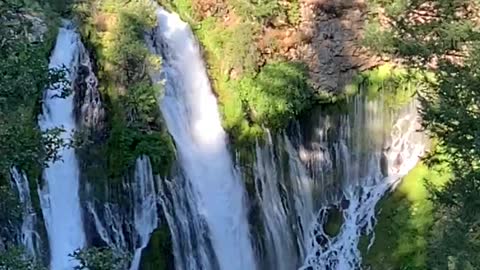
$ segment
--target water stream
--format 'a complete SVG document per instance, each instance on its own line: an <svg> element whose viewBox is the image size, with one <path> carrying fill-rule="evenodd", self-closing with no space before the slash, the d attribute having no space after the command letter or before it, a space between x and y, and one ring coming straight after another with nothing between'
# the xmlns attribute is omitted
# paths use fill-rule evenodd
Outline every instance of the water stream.
<svg viewBox="0 0 480 270"><path fill-rule="evenodd" d="M60 160L50 162L43 173L44 184L39 190L39 196L47 230L51 254L50 270L70 270L77 264L69 255L85 245L85 232L83 226L81 210L79 199L79 173L78 162L73 148L62 146L58 153ZM58 84L44 92L43 114L39 118L39 124L42 130L45 131L56 128L62 128L61 138L66 142L70 141L76 126L74 114L73 95L71 94L64 98L60 97L65 89L65 84ZM64 21L64 25L60 28L55 47L52 53L49 68L66 68L66 79L70 82L74 81L79 59L80 38L78 34L70 23Z"/></svg>
<svg viewBox="0 0 480 270"><path fill-rule="evenodd" d="M222 128L215 96L213 95L199 47L188 24L180 20L179 16L161 9L157 9L158 26L148 38L152 51L162 56L164 61L162 72L153 76L158 83L165 79L165 93L160 106L168 128L175 141L179 157L179 162L189 191L172 191L170 193L189 192L182 198L188 200L189 209L192 213L190 222L194 224L207 223L201 230L193 233L201 235L207 232L203 230L208 228L209 239L215 256L203 256L207 261L207 265L201 265L198 269L216 269L211 267L218 264L220 270L256 270L256 264L250 237L244 189L240 175L233 163L227 147L228 143L227 136ZM199 253L208 254L207 246Z"/></svg>

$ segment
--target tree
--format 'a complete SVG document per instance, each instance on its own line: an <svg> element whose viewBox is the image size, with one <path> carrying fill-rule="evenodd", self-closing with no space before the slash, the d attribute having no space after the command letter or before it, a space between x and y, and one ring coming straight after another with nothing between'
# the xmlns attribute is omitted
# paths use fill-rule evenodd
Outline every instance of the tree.
<svg viewBox="0 0 480 270"><path fill-rule="evenodd" d="M75 270L121 270L128 269L128 257L123 252L115 251L111 249L107 248L100 248L94 247L91 248L80 250L75 251L71 256L75 258L79 263L79 265L75 267Z"/></svg>
<svg viewBox="0 0 480 270"><path fill-rule="evenodd" d="M32 258L25 254L25 253L22 249L14 247L0 252L0 270L48 270L41 265Z"/></svg>
<svg viewBox="0 0 480 270"><path fill-rule="evenodd" d="M432 230L432 235L429 240L428 263L430 269L480 269L480 237L479 232L480 214L480 146L480 32L475 24L479 8L478 1L450 0L441 0L429 1L423 0L401 1L386 0L381 2L386 8L391 27L376 33L389 37L383 39L377 37L377 40L385 40L387 46L375 46L388 52L393 52L407 60L408 65L429 69L435 73L435 79L430 86L418 92L422 104L421 111L423 119L423 126L439 143L427 160L431 165L437 163L440 157L447 157L454 176L445 186L438 188L429 185L436 208L437 218Z"/></svg>
<svg viewBox="0 0 480 270"><path fill-rule="evenodd" d="M8 171L13 166L17 166L26 171L34 179L39 173L44 164L46 159L54 157L58 147L53 144L49 144L45 150L43 143L58 143L58 132L54 131L48 135L42 134L37 124L37 115L39 114L40 102L43 90L59 82L63 82L64 74L61 70L51 71L48 68L47 54L51 44L47 42L38 42L36 35L45 35L45 33L35 33L32 29L33 22L30 16L26 16L25 10L16 10L26 7L24 1L10 1L0 1L0 55L0 172L0 181L8 178Z"/></svg>

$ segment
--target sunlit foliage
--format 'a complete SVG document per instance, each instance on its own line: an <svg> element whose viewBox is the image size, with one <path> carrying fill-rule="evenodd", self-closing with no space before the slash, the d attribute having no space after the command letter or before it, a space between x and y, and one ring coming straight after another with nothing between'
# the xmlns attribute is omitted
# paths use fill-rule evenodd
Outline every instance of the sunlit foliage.
<svg viewBox="0 0 480 270"><path fill-rule="evenodd" d="M144 41L145 30L153 28L156 24L155 7L148 0L136 1L92 0L78 3L73 10L82 23L81 27L83 36L87 37L87 44L94 49L96 53L102 94L105 98L110 116L108 122L109 136L107 140L99 143L96 147L102 147L102 151L89 152L92 147L83 147L86 152L81 155L87 158L92 158L96 157L102 160L106 157L106 168L99 168L108 172L108 177L118 178L134 165L135 159L140 155L144 154L150 156L155 173L169 174L170 165L173 160L173 145L163 126L157 102L162 90L159 86L152 85L147 70L159 69L161 65L161 59L157 56L150 53ZM144 147L147 142L152 147Z"/></svg>
<svg viewBox="0 0 480 270"><path fill-rule="evenodd" d="M389 35L387 46L375 46L379 49L395 53L405 59L405 64L429 70L435 74L435 79L429 86L418 91L422 105L423 126L428 133L438 141L438 146L424 162L432 167L439 163L439 156L446 160L452 172L452 180L440 189L427 181L434 207L434 221L422 252L426 252L426 264L428 269L476 269L480 268L478 225L480 221L478 209L480 205L480 144L478 140L480 136L480 99L480 81L478 75L480 71L480 32L478 28L478 1L447 0L425 1L420 0L410 1L390 1L376 1L389 7L386 14L390 25L377 33Z"/></svg>

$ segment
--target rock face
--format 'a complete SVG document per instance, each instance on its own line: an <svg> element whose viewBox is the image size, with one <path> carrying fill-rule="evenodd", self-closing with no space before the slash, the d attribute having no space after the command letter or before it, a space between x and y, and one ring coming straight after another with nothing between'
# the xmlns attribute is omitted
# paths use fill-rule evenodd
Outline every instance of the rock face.
<svg viewBox="0 0 480 270"><path fill-rule="evenodd" d="M310 38L308 43L298 46L295 55L297 59L306 63L309 67L313 86L318 91L337 92L343 89L358 71L369 69L382 63L381 57L376 56L360 45L367 13L367 9L364 0L344 0L340 1L334 0L304 0L302 4L302 22L299 27L299 31Z"/></svg>

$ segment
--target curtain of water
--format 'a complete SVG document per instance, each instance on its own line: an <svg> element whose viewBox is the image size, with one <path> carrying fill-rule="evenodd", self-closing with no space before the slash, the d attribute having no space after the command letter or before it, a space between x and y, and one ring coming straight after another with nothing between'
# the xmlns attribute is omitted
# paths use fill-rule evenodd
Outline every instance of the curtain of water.
<svg viewBox="0 0 480 270"><path fill-rule="evenodd" d="M347 111L331 113L320 111L309 122L310 126L297 129L288 136L268 137L265 143L257 145L256 152L257 159L254 168L256 193L259 204L264 234L261 240L266 249L261 260L264 269L327 269L350 270L360 268L361 258L357 246L361 234L367 234L372 232L375 219L375 206L382 196L396 184L401 177L414 167L425 149L425 138L418 130L417 102L413 102L399 111L384 107L383 99L371 100L359 95L350 102ZM324 223L333 204L343 212L344 223L338 235L333 237L324 232Z"/></svg>
<svg viewBox="0 0 480 270"><path fill-rule="evenodd" d="M196 225L206 223L216 262L211 260L213 256L205 256L206 250L200 252L202 260L208 260L201 270L218 264L220 270L256 270L256 265L250 238L245 201L244 188L238 172L234 166L227 147L227 136L222 128L215 97L212 92L199 47L188 25L175 14L169 13L162 9L157 9L158 26L148 38L151 50L163 56L163 74L152 74L152 78L158 82L165 78L165 93L160 106L168 128L175 141L178 151L180 167L182 168L189 194L181 199L188 200L189 211L193 212L190 222ZM171 194L180 195L180 191L170 191ZM181 235L188 235L189 231L181 231ZM205 229L194 233L203 234ZM194 229L201 229L206 226L202 226ZM173 236L178 239L182 236ZM196 246L192 243L188 246Z"/></svg>

